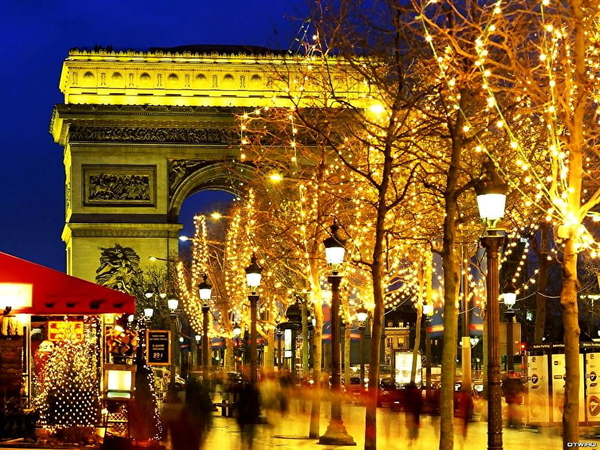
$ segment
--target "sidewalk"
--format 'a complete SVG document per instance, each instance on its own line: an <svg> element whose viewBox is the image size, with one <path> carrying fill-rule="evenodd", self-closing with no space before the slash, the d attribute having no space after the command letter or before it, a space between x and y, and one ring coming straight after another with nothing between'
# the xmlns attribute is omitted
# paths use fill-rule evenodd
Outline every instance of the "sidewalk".
<svg viewBox="0 0 600 450"><path fill-rule="evenodd" d="M349 447L319 445L317 440L307 438L309 429L309 415L298 412L296 404L288 416L276 418L271 425L258 425L254 448L258 450L267 449L288 449L323 450L340 449ZM504 450L520 449L543 450L554 450L562 448L562 439L557 429L546 428L539 431L524 429L519 430L509 429L503 430L503 446ZM404 425L405 413L391 412L389 408L378 408L377 423L377 448L383 450L391 450L409 447L408 433ZM239 432L235 419L215 416L214 425L203 450L241 450ZM475 422L470 424L466 441L460 433L460 427L455 427L455 448L460 450L467 449L487 449L487 422ZM343 408L343 417L346 428L357 444L355 448L364 448L364 407L344 403ZM439 417L423 416L418 441L410 448L417 450L433 450L439 447ZM324 433L327 427L329 412L329 404L323 401L321 414L320 433ZM600 440L580 439L592 448L600 444Z"/></svg>
<svg viewBox="0 0 600 450"><path fill-rule="evenodd" d="M364 449L364 431L365 407L347 404L342 405L344 423L348 432L355 439L356 447L345 447L318 444L318 439L308 439L309 427L309 404L306 412L301 412L297 402L291 402L289 414L282 417L279 413L271 414L269 425L258 425L253 449L258 450L278 449L327 450L347 448ZM562 448L562 439L557 428L543 428L538 431L524 428L519 430L504 428L503 433L503 449L556 450ZM393 450L409 447L408 432L405 426L405 413L393 412L388 408L377 408L377 448L381 450ZM240 443L240 433L235 419L222 417L219 411L214 413L213 427L202 450L242 450ZM455 450L487 449L487 422L474 422L469 424L467 440L462 437L459 424L455 428ZM439 446L439 416L423 416L418 440L411 446L411 450L436 450ZM329 420L330 404L324 401L321 408L320 435L326 431ZM591 448L600 446L600 435L598 440L581 438L580 442ZM12 446L0 443L0 449L23 449L24 445ZM53 449L72 450L77 446L53 447ZM28 448L44 449L44 447L31 443ZM97 449L97 447L80 447L88 449ZM167 443L166 450L172 450Z"/></svg>

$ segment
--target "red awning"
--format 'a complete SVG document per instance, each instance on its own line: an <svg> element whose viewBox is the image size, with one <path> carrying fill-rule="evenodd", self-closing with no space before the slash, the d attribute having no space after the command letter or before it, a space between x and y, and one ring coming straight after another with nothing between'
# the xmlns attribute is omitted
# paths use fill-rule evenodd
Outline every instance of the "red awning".
<svg viewBox="0 0 600 450"><path fill-rule="evenodd" d="M0 303L0 312L7 306L13 306L12 312L39 315L63 314L68 315L89 315L111 313L120 313L135 314L135 297L76 277L0 252ZM17 293L26 292L25 298L31 290L31 304L26 306L20 305L16 298ZM11 305L11 292L15 292L15 303Z"/></svg>

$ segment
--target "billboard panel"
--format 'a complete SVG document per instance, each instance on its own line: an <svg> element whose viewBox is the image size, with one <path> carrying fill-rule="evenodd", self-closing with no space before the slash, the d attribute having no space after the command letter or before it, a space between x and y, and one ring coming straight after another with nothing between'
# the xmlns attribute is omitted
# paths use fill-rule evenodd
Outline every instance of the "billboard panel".
<svg viewBox="0 0 600 450"><path fill-rule="evenodd" d="M585 355L586 359L586 374L585 381L587 394L586 399L586 409L588 422L595 423L600 422L600 353L588 353Z"/></svg>
<svg viewBox="0 0 600 450"><path fill-rule="evenodd" d="M549 411L549 388L548 365L548 355L530 356L527 359L529 379L528 410L529 422L533 424L546 423L550 420Z"/></svg>

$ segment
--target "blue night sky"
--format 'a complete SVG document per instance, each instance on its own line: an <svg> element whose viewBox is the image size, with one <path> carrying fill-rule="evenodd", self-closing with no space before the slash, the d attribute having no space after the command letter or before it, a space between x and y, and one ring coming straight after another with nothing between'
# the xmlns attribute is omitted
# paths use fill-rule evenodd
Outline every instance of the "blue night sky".
<svg viewBox="0 0 600 450"><path fill-rule="evenodd" d="M0 30L3 67L0 74L3 101L0 140L1 163L0 168L1 197L0 250L61 271L65 270L65 249L60 237L64 224L64 170L62 162L62 147L54 143L48 130L53 105L63 101L58 85L62 63L70 48L91 48L97 45L125 49L145 50L151 47L165 47L195 44L232 44L255 45L281 49L290 48L306 13L306 2L302 0L209 0L157 2L153 0L88 2L79 0L5 0L0 3ZM188 200L184 205L180 222L187 224L196 210L205 209L213 197L205 194ZM192 233L188 225L184 232Z"/></svg>

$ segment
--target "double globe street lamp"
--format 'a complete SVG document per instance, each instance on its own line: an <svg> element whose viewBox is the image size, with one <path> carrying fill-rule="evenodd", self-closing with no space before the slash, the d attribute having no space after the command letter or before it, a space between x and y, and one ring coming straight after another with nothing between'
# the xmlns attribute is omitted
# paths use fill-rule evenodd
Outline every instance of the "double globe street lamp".
<svg viewBox="0 0 600 450"><path fill-rule="evenodd" d="M497 225L504 215L508 187L501 179L496 170L492 160L488 160L485 167L486 171L484 176L475 187L479 211L481 217L486 226L486 231L480 242L486 252L487 271L486 280L487 299L486 310L486 317L488 329L488 365L487 369L488 391L488 450L501 450L503 446L502 437L502 421L499 334L500 317L499 302L499 270L498 261L499 251L504 242L505 237L502 230Z"/></svg>

